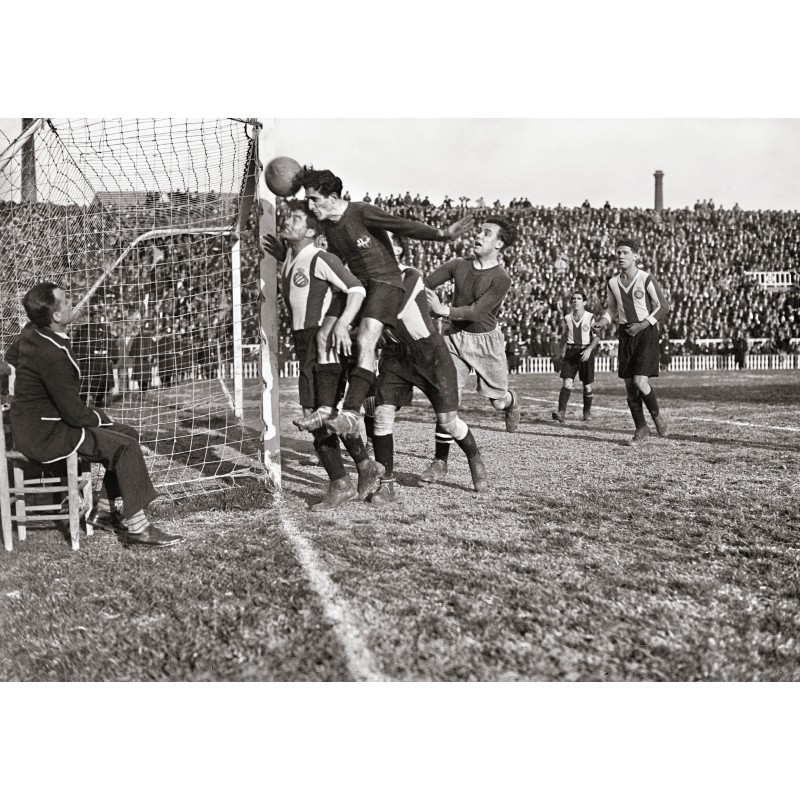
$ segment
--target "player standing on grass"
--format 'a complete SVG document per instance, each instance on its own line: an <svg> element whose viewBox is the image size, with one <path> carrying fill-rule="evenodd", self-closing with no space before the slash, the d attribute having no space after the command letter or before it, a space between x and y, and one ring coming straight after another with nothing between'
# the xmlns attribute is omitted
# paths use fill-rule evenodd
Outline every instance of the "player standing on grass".
<svg viewBox="0 0 800 800"><path fill-rule="evenodd" d="M305 170L302 182L309 208L322 226L329 250L341 259L366 288L366 299L359 315L357 339L357 365L350 373L342 410L338 415L324 419L325 426L340 435L357 432L361 408L375 380L375 359L377 345L385 327L393 327L406 298L401 273L386 231L416 239L443 241L455 240L472 226L472 217L468 215L443 230L409 219L393 215L367 203L349 202L342 198L342 181L330 171ZM328 369L319 371L320 382L318 400L326 405L335 397L340 373L333 365ZM324 420L316 419L309 424L308 429Z"/></svg>
<svg viewBox="0 0 800 800"><path fill-rule="evenodd" d="M590 421L595 368L595 351L599 344L599 337L592 330L594 315L585 308L586 294L581 290L576 288L571 297L572 312L565 316L557 361L561 362L560 377L564 380L559 395L558 410L552 413L553 419L563 424L574 380L577 374L583 386L583 421Z"/></svg>
<svg viewBox="0 0 800 800"><path fill-rule="evenodd" d="M498 326L498 314L512 281L500 262L501 252L511 246L516 238L516 230L507 217L488 217L480 226L474 241L472 259L456 258L446 262L424 280L432 313L446 318L449 324L444 337L456 367L460 399L471 368L477 374L477 391L489 399L494 409L505 411L505 423L507 432L517 432L520 414L515 394L508 389L508 369L504 338ZM451 436L437 424L434 460L419 478L432 483L446 475ZM448 306L440 301L434 289L452 280L454 285L453 305Z"/></svg>
<svg viewBox="0 0 800 800"><path fill-rule="evenodd" d="M600 330L616 318L619 322L619 356L618 376L626 381L627 401L635 426L635 433L627 445L636 447L651 433L644 415L643 404L647 407L659 435L665 438L668 434L667 425L661 414L654 390L649 383L649 377L659 376L659 344L658 323L667 317L670 309L662 288L652 275L637 267L639 245L633 238L622 238L617 241L616 256L620 272L609 280L607 286L607 310L597 322L595 330Z"/></svg>
<svg viewBox="0 0 800 800"><path fill-rule="evenodd" d="M458 380L454 363L446 344L432 319L421 274L414 267L400 266L406 299L398 314L396 326L385 331L385 339L381 352L375 398L374 424L372 440L376 459L386 468L379 488L369 502L379 505L395 502L393 469L394 463L393 430L396 410L412 402L414 386L419 388L431 402L437 419L437 426L454 439L467 457L475 491L482 491L487 485L486 469L471 431L458 414ZM391 238L398 259L407 247L402 237L395 236Z"/></svg>
<svg viewBox="0 0 800 800"><path fill-rule="evenodd" d="M338 351L349 354L351 347L349 328L363 302L365 291L358 279L343 265L339 258L315 246L319 225L304 203L296 200L289 203L287 215L281 230L281 237L288 248L281 270L282 294L290 315L296 354L300 364L299 399L306 415L310 415L318 406L314 388L314 373L318 356L318 334L322 331L331 346L322 348L331 361L338 363ZM384 468L368 457L362 438L355 433L342 438L356 465L359 477L357 490L345 473L337 436L321 427L314 431L314 446L330 480L329 489L322 501L312 507L312 511L332 510L358 495L363 500L377 488ZM265 241L265 245L269 250L273 245Z"/></svg>

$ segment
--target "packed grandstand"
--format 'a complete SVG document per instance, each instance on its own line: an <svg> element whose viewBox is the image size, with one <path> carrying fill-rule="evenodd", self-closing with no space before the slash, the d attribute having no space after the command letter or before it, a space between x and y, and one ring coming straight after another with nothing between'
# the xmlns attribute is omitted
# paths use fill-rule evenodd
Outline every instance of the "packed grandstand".
<svg viewBox="0 0 800 800"><path fill-rule="evenodd" d="M599 311L604 305L606 279L616 270L612 260L615 236L631 233L642 243L643 267L655 273L667 293L672 310L662 334L673 355L712 353L800 353L800 288L797 283L800 258L800 215L796 212L723 209L705 201L690 209L592 208L588 202L576 208L534 206L524 198L507 203L447 199L438 204L408 194L369 199L394 213L443 227L470 211L478 220L492 214L508 215L518 226L519 240L504 262L514 280L500 317L512 357L549 356L573 287L583 287L589 298L588 307ZM169 335L177 339L184 369L215 359L219 347L229 352L231 308L219 299L229 296L231 245L229 236L187 235L151 239L134 247L91 300L89 318L107 325L114 341L131 340L149 319L148 333L156 339ZM14 229L22 223L20 204L0 202L0 259L12 258L19 247L43 250L34 260L50 275L54 260L96 259L97 264L79 264L82 274L99 273L106 253L114 253L118 240L161 226L191 222L193 206L200 209L207 224L210 218L229 219L236 211L234 198L195 198L183 192L117 207L99 202L91 215L83 207L31 203L23 214L41 218L42 238L21 243ZM258 343L259 258L255 207L241 241L244 346ZM406 261L426 274L447 259L470 252L468 238L453 242L411 242ZM290 331L282 315L280 338L282 364L293 361ZM755 274L768 272L791 276L781 287L766 286ZM6 325L18 317L15 309L4 314ZM70 252L64 252L59 243L70 240ZM613 354L611 342L600 354Z"/></svg>

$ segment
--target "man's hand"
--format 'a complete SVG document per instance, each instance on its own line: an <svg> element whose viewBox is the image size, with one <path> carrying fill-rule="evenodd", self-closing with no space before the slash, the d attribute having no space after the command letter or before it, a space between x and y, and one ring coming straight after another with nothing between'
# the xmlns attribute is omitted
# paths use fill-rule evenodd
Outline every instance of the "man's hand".
<svg viewBox="0 0 800 800"><path fill-rule="evenodd" d="M429 288L426 288L426 294L432 313L433 313L439 316L449 316L448 308L445 304L441 302L435 291Z"/></svg>
<svg viewBox="0 0 800 800"><path fill-rule="evenodd" d="M630 323L627 327L627 331L629 335L633 337L637 335L643 331L651 326L648 321L641 321L643 322Z"/></svg>
<svg viewBox="0 0 800 800"><path fill-rule="evenodd" d="M587 348L581 353L581 361L584 362L588 361L591 357L593 351L591 349Z"/></svg>
<svg viewBox="0 0 800 800"><path fill-rule="evenodd" d="M473 227L474 218L470 213L464 217L451 225L446 230L446 235L448 239L453 240L457 239Z"/></svg>
<svg viewBox="0 0 800 800"><path fill-rule="evenodd" d="M331 331L330 340L330 347L334 353L338 351L347 356L351 354L352 350L352 341L349 330L349 324L340 320L335 323Z"/></svg>
<svg viewBox="0 0 800 800"><path fill-rule="evenodd" d="M563 360L560 356L556 355L551 358L551 360L554 370L559 374L561 370L563 365Z"/></svg>
<svg viewBox="0 0 800 800"><path fill-rule="evenodd" d="M605 328L608 324L608 320L601 318L601 319L593 323L591 327L592 333L599 335Z"/></svg>
<svg viewBox="0 0 800 800"><path fill-rule="evenodd" d="M263 249L278 261L282 261L285 259L287 250L285 245L282 240L272 234L267 234L264 236L260 237L260 242Z"/></svg>

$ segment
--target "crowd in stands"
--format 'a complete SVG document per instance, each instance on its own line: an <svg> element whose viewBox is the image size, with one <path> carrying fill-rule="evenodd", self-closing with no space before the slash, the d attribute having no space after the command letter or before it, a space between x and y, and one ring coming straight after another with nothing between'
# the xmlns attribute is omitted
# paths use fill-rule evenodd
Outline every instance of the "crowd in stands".
<svg viewBox="0 0 800 800"><path fill-rule="evenodd" d="M496 213L510 216L518 226L518 242L504 257L513 282L500 317L512 358L551 354L574 286L587 292L589 309L600 311L605 305L605 281L615 272L614 245L618 235L634 235L641 243L642 266L657 276L673 308L661 333L673 354L701 352L797 352L800 333L800 290L772 292L745 273L761 270L798 272L800 260L800 216L799 212L727 210L705 201L687 209L592 208L588 202L577 208L533 206L524 196L507 203L447 197L440 203L408 193L359 198L397 214L444 228L469 211L478 221ZM25 271L42 279L53 274L54 263L73 276L72 293L80 297L107 265L126 254L92 297L90 319L108 324L113 338L130 342L147 321L154 339L168 335L188 340L183 349L212 356L219 345L227 354L231 346L231 237L226 234L188 234L147 239L124 253L136 237L155 228L192 224L209 227L233 220L236 201L220 199L214 202L177 207L174 201L127 209L0 202L0 263L25 265ZM259 258L255 207L241 238L243 342L255 345L259 329ZM455 242L411 242L406 261L426 274L449 258L471 254L469 236ZM293 359L290 331L283 316L280 334L283 361ZM9 308L3 324L19 318L18 308Z"/></svg>

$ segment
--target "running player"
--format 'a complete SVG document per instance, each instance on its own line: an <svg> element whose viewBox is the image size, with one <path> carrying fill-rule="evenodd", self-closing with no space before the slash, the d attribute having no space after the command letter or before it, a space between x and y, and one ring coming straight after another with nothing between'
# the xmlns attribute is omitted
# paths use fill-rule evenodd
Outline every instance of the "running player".
<svg viewBox="0 0 800 800"><path fill-rule="evenodd" d="M508 369L503 336L498 326L498 317L502 304L511 284L510 276L501 264L501 252L511 246L517 237L512 221L505 217L488 217L480 226L474 242L472 259L458 258L446 262L424 280L432 313L446 318L449 324L444 337L457 370L459 399L466 383L471 368L477 375L477 391L489 399L494 409L505 411L505 423L507 432L517 432L520 414L515 394L508 389ZM437 426L434 460L419 478L432 483L446 476L451 437L441 426ZM450 281L454 283L454 298L451 306L441 303L434 289Z"/></svg>
<svg viewBox="0 0 800 800"><path fill-rule="evenodd" d="M314 370L317 365L318 335L322 327L331 343L325 354L332 360L336 360L338 351L349 353L351 345L349 327L363 303L365 291L358 279L343 265L339 258L314 245L319 225L304 202L294 200L289 202L287 215L282 227L281 236L288 249L281 270L282 294L290 315L296 354L300 364L299 399L305 415L310 415L318 406L314 388ZM312 507L312 512L332 510L358 495L363 500L377 488L383 468L368 456L361 437L355 434L342 439L355 463L359 474L358 488L353 487L343 465L337 436L321 427L314 431L314 446L330 480L328 491L322 501Z"/></svg>
<svg viewBox="0 0 800 800"><path fill-rule="evenodd" d="M583 386L583 421L592 420L591 413L595 367L595 351L600 341L598 336L592 330L594 315L585 309L586 295L582 290L576 288L571 297L572 313L565 316L557 361L561 362L560 376L563 382L559 395L558 410L553 412L553 419L563 424L574 380L577 374Z"/></svg>
<svg viewBox="0 0 800 800"><path fill-rule="evenodd" d="M475 492L487 487L487 472L473 435L468 427L458 416L458 380L454 363L448 349L431 316L421 275L415 268L401 265L401 274L407 300L397 315L397 325L386 329L381 350L375 398L373 443L376 460L386 468L379 488L369 502L379 505L395 502L393 431L396 410L411 403L415 386L421 390L431 402L437 419L437 426L454 439L467 457ZM407 246L403 237L393 236L393 242L398 259Z"/></svg>
<svg viewBox="0 0 800 800"><path fill-rule="evenodd" d="M377 344L386 326L391 327L396 324L397 316L406 299L401 273L386 231L416 239L446 241L455 240L473 225L470 214L443 230L409 219L390 214L371 204L345 201L342 196L342 181L330 171L305 170L302 183L310 209L322 226L329 251L341 259L366 288L366 298L358 319L357 348L357 365L349 374L348 388L339 415L326 418L323 424L338 434L355 433L358 429L361 408L375 380L375 357ZM325 370L318 399L322 402L333 398L340 377L331 370Z"/></svg>
<svg viewBox="0 0 800 800"><path fill-rule="evenodd" d="M668 316L670 309L662 288L652 275L637 267L639 245L633 238L620 238L616 245L616 256L620 271L607 282L607 310L597 322L594 330L600 330L617 318L619 322L619 355L618 376L625 381L627 400L635 426L635 433L627 445L637 447L650 433L643 411L643 403L652 417L659 435L665 438L668 434L667 424L660 412L655 393L648 380L659 375L659 338L657 324Z"/></svg>

